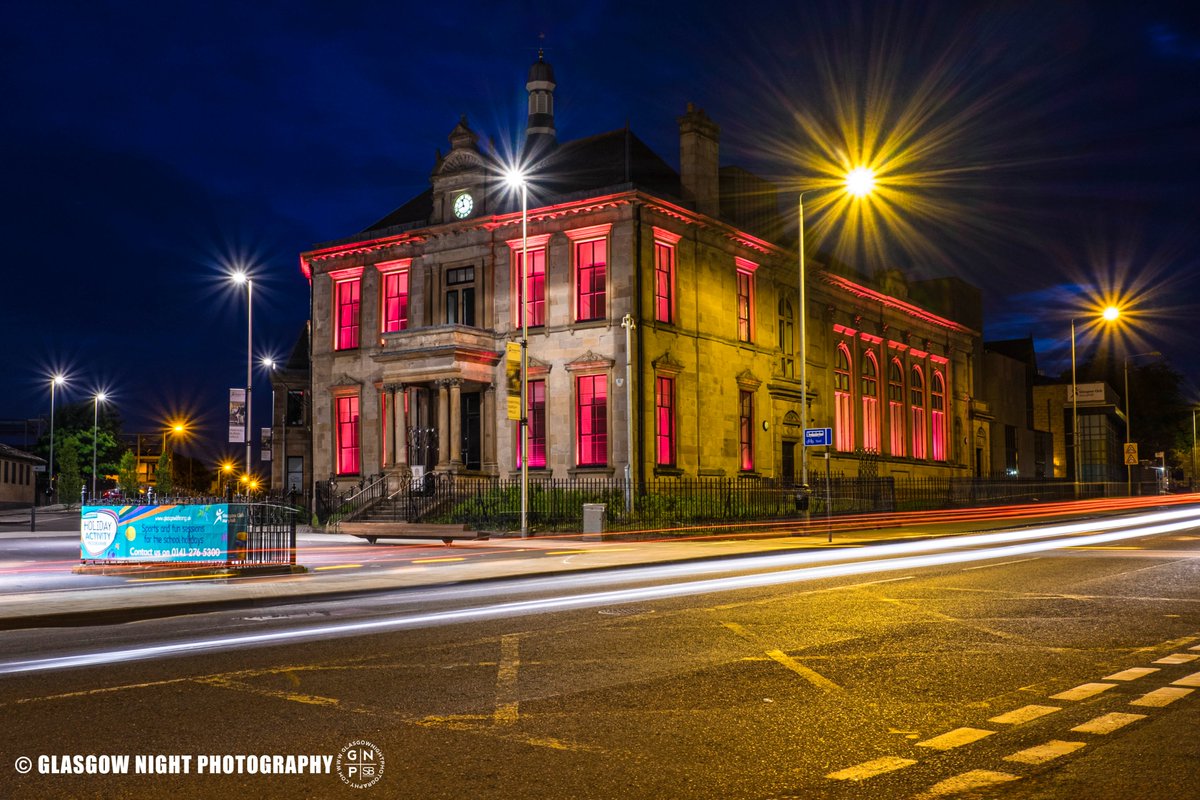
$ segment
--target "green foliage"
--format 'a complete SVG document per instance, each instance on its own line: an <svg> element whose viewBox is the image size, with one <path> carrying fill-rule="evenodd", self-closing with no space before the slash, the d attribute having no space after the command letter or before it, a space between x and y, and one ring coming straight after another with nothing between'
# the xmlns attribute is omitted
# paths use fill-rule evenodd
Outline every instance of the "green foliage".
<svg viewBox="0 0 1200 800"><path fill-rule="evenodd" d="M172 494L174 490L174 483L172 472L171 454L169 448L161 452L156 469L156 493L162 496L168 496Z"/></svg>
<svg viewBox="0 0 1200 800"><path fill-rule="evenodd" d="M72 503L78 500L82 483L79 460L79 450L78 445L74 438L65 438L56 453L59 470L57 485L59 502Z"/></svg>
<svg viewBox="0 0 1200 800"><path fill-rule="evenodd" d="M136 497L139 491L138 468L136 455L131 451L126 451L120 458L117 470L119 488L126 497Z"/></svg>

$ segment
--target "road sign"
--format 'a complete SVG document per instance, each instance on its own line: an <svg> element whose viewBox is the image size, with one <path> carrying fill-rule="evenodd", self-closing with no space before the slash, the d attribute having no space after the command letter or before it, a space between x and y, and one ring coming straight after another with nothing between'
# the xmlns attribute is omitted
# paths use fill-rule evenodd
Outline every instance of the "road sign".
<svg viewBox="0 0 1200 800"><path fill-rule="evenodd" d="M1138 443L1126 443L1124 446L1124 464L1128 466L1139 465L1138 448Z"/></svg>
<svg viewBox="0 0 1200 800"><path fill-rule="evenodd" d="M832 446L833 442L833 432L832 428L819 428L817 429L805 429L804 434L804 446Z"/></svg>

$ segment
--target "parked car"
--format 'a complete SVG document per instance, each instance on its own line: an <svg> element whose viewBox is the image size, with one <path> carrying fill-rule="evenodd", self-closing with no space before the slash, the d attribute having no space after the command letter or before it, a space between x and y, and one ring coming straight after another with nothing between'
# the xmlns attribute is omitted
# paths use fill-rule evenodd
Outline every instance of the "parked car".
<svg viewBox="0 0 1200 800"><path fill-rule="evenodd" d="M123 499L123 494L119 488L112 488L104 491L101 496L103 500L119 500Z"/></svg>

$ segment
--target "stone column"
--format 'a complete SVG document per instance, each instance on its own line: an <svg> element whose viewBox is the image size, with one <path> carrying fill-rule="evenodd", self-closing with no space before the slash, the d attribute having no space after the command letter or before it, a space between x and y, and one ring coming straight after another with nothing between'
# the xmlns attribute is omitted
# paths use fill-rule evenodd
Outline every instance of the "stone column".
<svg viewBox="0 0 1200 800"><path fill-rule="evenodd" d="M385 469L393 464L393 449L392 445L394 426L394 420L395 384L385 384L382 388L382 395L384 399L385 413L382 427L381 460L381 467Z"/></svg>
<svg viewBox="0 0 1200 800"><path fill-rule="evenodd" d="M407 389L404 384L395 384L395 392L393 433L394 455L393 465L402 472L407 472L409 468L407 440L407 415L405 409L405 401L408 395Z"/></svg>
<svg viewBox="0 0 1200 800"><path fill-rule="evenodd" d="M462 380L458 378L448 380L450 393L449 424L450 438L449 447L451 468L456 471L461 468L463 463L462 459L461 402L461 390Z"/></svg>
<svg viewBox="0 0 1200 800"><path fill-rule="evenodd" d="M438 390L437 426L438 448L438 462L435 469L439 471L449 471L449 441L450 437L449 424L449 410L448 381L439 379L436 383Z"/></svg>
<svg viewBox="0 0 1200 800"><path fill-rule="evenodd" d="M481 417L481 442L482 462L481 466L484 472L494 474L497 470L496 414L495 389L493 385L487 385L483 391Z"/></svg>

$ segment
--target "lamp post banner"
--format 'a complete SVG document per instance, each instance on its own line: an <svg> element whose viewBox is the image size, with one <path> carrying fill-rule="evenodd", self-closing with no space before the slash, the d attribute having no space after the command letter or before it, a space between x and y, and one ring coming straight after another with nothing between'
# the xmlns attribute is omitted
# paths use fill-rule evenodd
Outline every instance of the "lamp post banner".
<svg viewBox="0 0 1200 800"><path fill-rule="evenodd" d="M246 388L230 388L229 393L229 435L228 442L233 443L242 443L246 441Z"/></svg>
<svg viewBox="0 0 1200 800"><path fill-rule="evenodd" d="M517 342L507 342L506 347L506 382L507 394L506 398L507 418L511 420L522 420L521 397L521 377L520 373L521 357L521 344Z"/></svg>
<svg viewBox="0 0 1200 800"><path fill-rule="evenodd" d="M261 428L260 460L265 461L272 461L272 453L273 439L272 428L266 427Z"/></svg>
<svg viewBox="0 0 1200 800"><path fill-rule="evenodd" d="M229 506L225 504L200 505L84 506L81 515L81 561L88 562L226 562L228 555L231 523Z"/></svg>

